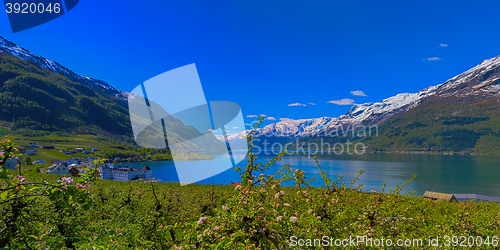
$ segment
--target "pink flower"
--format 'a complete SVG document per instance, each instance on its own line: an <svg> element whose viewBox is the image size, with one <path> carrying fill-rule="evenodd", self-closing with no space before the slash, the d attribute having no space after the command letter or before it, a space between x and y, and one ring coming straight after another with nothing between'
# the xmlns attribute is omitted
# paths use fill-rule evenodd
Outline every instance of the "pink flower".
<svg viewBox="0 0 500 250"><path fill-rule="evenodd" d="M200 217L198 221L197 222L198 225L202 223L203 221L207 219L207 217Z"/></svg>
<svg viewBox="0 0 500 250"><path fill-rule="evenodd" d="M282 220L283 217L281 216L279 216L276 218L278 222L279 221Z"/></svg>
<svg viewBox="0 0 500 250"><path fill-rule="evenodd" d="M294 223L296 223L298 220L298 218L296 217L290 217L290 221Z"/></svg>
<svg viewBox="0 0 500 250"><path fill-rule="evenodd" d="M283 204L288 207L290 206L290 204L286 203Z"/></svg>
<svg viewBox="0 0 500 250"><path fill-rule="evenodd" d="M285 195L285 191L283 189L281 192L282 195Z"/></svg>
<svg viewBox="0 0 500 250"><path fill-rule="evenodd" d="M77 188L80 189L82 189L86 188L82 185L78 183L77 185L76 183Z"/></svg>
<svg viewBox="0 0 500 250"><path fill-rule="evenodd" d="M277 193L273 196L276 198L278 198L280 193Z"/></svg>
<svg viewBox="0 0 500 250"><path fill-rule="evenodd" d="M63 177L60 179L68 185L72 184L73 182L72 178L71 177L65 178L67 177Z"/></svg>
<svg viewBox="0 0 500 250"><path fill-rule="evenodd" d="M163 228L163 225L160 225L159 227L160 229Z"/></svg>

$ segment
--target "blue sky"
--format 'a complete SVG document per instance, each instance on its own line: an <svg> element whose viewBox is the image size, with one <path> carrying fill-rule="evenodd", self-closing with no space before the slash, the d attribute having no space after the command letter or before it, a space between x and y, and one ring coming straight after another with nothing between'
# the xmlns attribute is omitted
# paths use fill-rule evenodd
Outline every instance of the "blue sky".
<svg viewBox="0 0 500 250"><path fill-rule="evenodd" d="M489 58L500 55L500 27L497 13L500 8L500 1L377 1L337 1L329 0L299 1L251 0L211 1L194 0L172 1L102 1L84 0L64 16L45 24L16 34L11 32L6 13L0 14L0 35L35 53L54 60L80 74L104 80L123 91L130 91L141 82L169 70L195 62L208 100L225 100L239 103L245 116L265 114L270 117L299 119L341 115L346 113L353 103L375 102L402 92L416 92L429 86L439 84ZM249 123L256 118L247 117L245 121Z"/></svg>

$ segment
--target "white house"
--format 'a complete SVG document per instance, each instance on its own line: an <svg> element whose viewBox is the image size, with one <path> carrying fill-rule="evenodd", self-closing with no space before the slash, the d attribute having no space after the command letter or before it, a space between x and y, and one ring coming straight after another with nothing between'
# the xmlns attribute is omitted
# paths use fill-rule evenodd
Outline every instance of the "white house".
<svg viewBox="0 0 500 250"><path fill-rule="evenodd" d="M5 164L5 167L8 169L16 169L16 163L17 165L16 159L12 158L10 159L8 159Z"/></svg>
<svg viewBox="0 0 500 250"><path fill-rule="evenodd" d="M75 152L83 152L84 151L83 148L77 148L76 147Z"/></svg>
<svg viewBox="0 0 500 250"><path fill-rule="evenodd" d="M67 163L57 163L59 164L55 164L51 166L50 166L47 172L48 173L58 175L68 175L69 173L69 169Z"/></svg>
<svg viewBox="0 0 500 250"><path fill-rule="evenodd" d="M18 156L11 158L6 161L5 166L8 169L17 169L17 163L22 164L23 162L23 158L21 157L16 157Z"/></svg>
<svg viewBox="0 0 500 250"><path fill-rule="evenodd" d="M33 164L46 164L46 161L44 159L41 159L33 161Z"/></svg>
<svg viewBox="0 0 500 250"><path fill-rule="evenodd" d="M118 166L114 167L113 165L109 166L108 165L104 165L98 168L100 173L101 179L106 179L120 181L128 181L142 179L152 179L151 169L146 165L141 169L124 166Z"/></svg>
<svg viewBox="0 0 500 250"><path fill-rule="evenodd" d="M92 151L99 151L99 149L97 148L92 148Z"/></svg>

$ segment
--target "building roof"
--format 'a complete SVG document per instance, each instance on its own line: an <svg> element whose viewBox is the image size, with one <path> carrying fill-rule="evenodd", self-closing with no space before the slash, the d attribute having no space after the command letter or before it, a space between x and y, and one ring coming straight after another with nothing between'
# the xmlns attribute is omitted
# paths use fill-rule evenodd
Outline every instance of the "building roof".
<svg viewBox="0 0 500 250"><path fill-rule="evenodd" d="M441 200L450 202L453 201L458 201L454 195L453 194L437 193L439 192L426 191L423 196L424 199L427 199L437 201L441 201Z"/></svg>
<svg viewBox="0 0 500 250"><path fill-rule="evenodd" d="M67 163L63 162L64 163L57 163L49 167L48 170L49 172L53 170L61 165L66 166L64 167L68 167Z"/></svg>
<svg viewBox="0 0 500 250"><path fill-rule="evenodd" d="M113 171L115 170L120 171L125 171L129 172L136 171L145 171L152 170L146 165L141 169L132 167L124 166L111 167L110 169Z"/></svg>

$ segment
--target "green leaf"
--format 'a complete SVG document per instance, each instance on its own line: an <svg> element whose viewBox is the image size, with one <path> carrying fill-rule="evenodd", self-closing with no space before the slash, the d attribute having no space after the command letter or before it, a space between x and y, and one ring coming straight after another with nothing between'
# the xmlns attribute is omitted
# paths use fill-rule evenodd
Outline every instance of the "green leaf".
<svg viewBox="0 0 500 250"><path fill-rule="evenodd" d="M32 200L36 198L36 196L31 196L24 199L27 201L28 201Z"/></svg>

